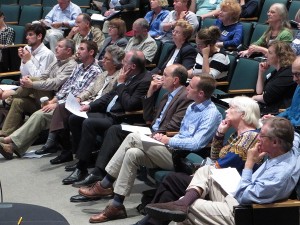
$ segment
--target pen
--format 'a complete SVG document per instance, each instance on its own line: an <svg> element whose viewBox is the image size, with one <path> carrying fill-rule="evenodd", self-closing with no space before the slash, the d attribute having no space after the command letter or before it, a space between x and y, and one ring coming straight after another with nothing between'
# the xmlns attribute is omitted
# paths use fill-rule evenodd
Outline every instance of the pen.
<svg viewBox="0 0 300 225"><path fill-rule="evenodd" d="M20 225L22 221L22 217L20 217L18 222L17 225Z"/></svg>

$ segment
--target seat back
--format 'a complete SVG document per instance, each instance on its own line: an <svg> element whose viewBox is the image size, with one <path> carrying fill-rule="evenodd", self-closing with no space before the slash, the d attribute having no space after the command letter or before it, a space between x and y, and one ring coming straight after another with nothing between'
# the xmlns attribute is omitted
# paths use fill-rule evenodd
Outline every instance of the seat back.
<svg viewBox="0 0 300 225"><path fill-rule="evenodd" d="M25 42L25 28L24 26L14 25L10 25L10 28L11 26L14 30L15 34L14 40L14 44L24 44Z"/></svg>
<svg viewBox="0 0 300 225"><path fill-rule="evenodd" d="M228 89L228 93L231 94L239 94L254 93L256 88L256 84L258 75L259 62L255 60L246 58L240 58L237 62L231 81Z"/></svg>
<svg viewBox="0 0 300 225"><path fill-rule="evenodd" d="M158 64L157 64L159 68L163 65L168 58L170 53L170 50L174 47L174 43L172 42L165 42L162 47L161 53L159 59Z"/></svg>
<svg viewBox="0 0 300 225"><path fill-rule="evenodd" d="M300 8L300 1L292 1L289 8L288 13L289 20L295 20L295 16L298 11Z"/></svg>
<svg viewBox="0 0 300 225"><path fill-rule="evenodd" d="M41 18L44 19L49 12L50 12L53 7L49 6L44 6L42 10L43 11L42 16Z"/></svg>
<svg viewBox="0 0 300 225"><path fill-rule="evenodd" d="M47 6L53 7L54 5L58 4L57 1L58 0L43 0L42 3L42 4L44 7Z"/></svg>
<svg viewBox="0 0 300 225"><path fill-rule="evenodd" d="M241 23L243 26L243 39L242 43L245 48L247 48L249 46L250 42L250 38L252 34L253 30L253 24L248 22L241 22Z"/></svg>
<svg viewBox="0 0 300 225"><path fill-rule="evenodd" d="M24 26L28 23L32 23L31 22L36 20L40 20L42 15L42 7L40 6L31 6L25 5L23 6L22 7L21 14L20 16L19 25Z"/></svg>
<svg viewBox="0 0 300 225"><path fill-rule="evenodd" d="M90 8L90 6L91 0L72 0L72 2L82 8Z"/></svg>
<svg viewBox="0 0 300 225"><path fill-rule="evenodd" d="M267 18L267 13L271 5L275 3L280 3L285 5L286 7L287 5L288 0L275 0L277 1L271 0L265 0L263 5L262 8L259 18L258 23L264 24L265 22L266 24Z"/></svg>
<svg viewBox="0 0 300 225"><path fill-rule="evenodd" d="M18 4L18 0L1 0L0 3L1 4Z"/></svg>
<svg viewBox="0 0 300 225"><path fill-rule="evenodd" d="M0 10L4 13L5 17L5 22L8 24L18 24L20 13L20 6L18 5L4 5L2 4L0 8Z"/></svg>
<svg viewBox="0 0 300 225"><path fill-rule="evenodd" d="M268 28L268 25L264 24L256 24L253 31L250 42L250 45L254 42L258 40Z"/></svg>
<svg viewBox="0 0 300 225"><path fill-rule="evenodd" d="M42 0L19 0L19 5L23 6L24 5L41 5L42 4Z"/></svg>
<svg viewBox="0 0 300 225"><path fill-rule="evenodd" d="M229 69L227 75L227 80L229 83L229 85L232 79L232 76L234 72L236 66L237 60L236 56L229 54L228 55L228 56L230 60Z"/></svg>
<svg viewBox="0 0 300 225"><path fill-rule="evenodd" d="M214 18L207 18L202 21L202 24L201 28L207 28L213 25L215 25L216 19Z"/></svg>

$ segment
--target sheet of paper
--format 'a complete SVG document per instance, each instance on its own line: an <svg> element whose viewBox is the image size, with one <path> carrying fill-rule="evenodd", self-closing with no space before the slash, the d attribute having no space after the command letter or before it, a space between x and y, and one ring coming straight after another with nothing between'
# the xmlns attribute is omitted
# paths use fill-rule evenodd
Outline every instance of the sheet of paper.
<svg viewBox="0 0 300 225"><path fill-rule="evenodd" d="M165 145L163 143L156 140L146 135L142 134L140 134L140 135L142 142L147 142L159 145Z"/></svg>
<svg viewBox="0 0 300 225"><path fill-rule="evenodd" d="M106 17L102 16L104 15L98 14L92 14L91 19L91 20L102 21L106 20Z"/></svg>
<svg viewBox="0 0 300 225"><path fill-rule="evenodd" d="M212 177L216 182L220 184L220 185L229 195L234 196L235 193L239 184L241 177L240 175L235 168L225 168L223 169L212 169Z"/></svg>
<svg viewBox="0 0 300 225"><path fill-rule="evenodd" d="M128 131L131 132L139 132L140 134L151 135L152 133L149 127L133 126L134 125L121 124L122 130Z"/></svg>
<svg viewBox="0 0 300 225"><path fill-rule="evenodd" d="M71 112L72 113L76 115L84 118L88 118L87 114L86 112L82 112L80 111L80 107L81 107L79 102L78 102L73 94L69 93L66 100L65 108Z"/></svg>
<svg viewBox="0 0 300 225"><path fill-rule="evenodd" d="M20 87L16 85L0 85L0 89L4 91L7 90L14 90Z"/></svg>

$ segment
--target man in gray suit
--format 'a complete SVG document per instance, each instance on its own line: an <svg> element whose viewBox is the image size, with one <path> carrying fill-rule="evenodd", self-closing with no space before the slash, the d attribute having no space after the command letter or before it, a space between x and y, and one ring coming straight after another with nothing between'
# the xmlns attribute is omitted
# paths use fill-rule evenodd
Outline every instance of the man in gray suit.
<svg viewBox="0 0 300 225"><path fill-rule="evenodd" d="M153 133L164 133L167 131L178 131L183 117L188 106L192 101L187 99L185 86L187 78L186 69L182 66L178 64L167 66L163 76L154 76L147 93L143 100L143 104L144 120L151 125ZM95 168L90 175L83 180L73 184L77 187L88 185L102 179L106 175L105 167L118 148L129 133L128 131L123 131L120 125L114 125L109 128L103 141L102 147L99 152ZM155 103L161 88L165 88L167 93L163 96L156 111L155 108ZM87 155L87 151L77 153L79 160L85 161L89 159L90 155ZM79 201L83 199L88 200L81 196L73 196L70 201Z"/></svg>

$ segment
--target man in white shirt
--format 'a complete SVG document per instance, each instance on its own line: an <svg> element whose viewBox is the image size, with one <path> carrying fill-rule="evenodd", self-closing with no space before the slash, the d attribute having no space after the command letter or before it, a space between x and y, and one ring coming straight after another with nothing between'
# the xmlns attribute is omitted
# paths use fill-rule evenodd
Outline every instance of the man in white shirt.
<svg viewBox="0 0 300 225"><path fill-rule="evenodd" d="M82 13L80 7L73 3L69 0L58 0L58 4L54 6L50 12L45 16L45 19L40 21L42 25L52 28L48 30L47 29L47 33L44 42L49 43L51 51L55 52L55 47L58 40L62 38L64 34L64 30L75 26L75 20L80 13Z"/></svg>

